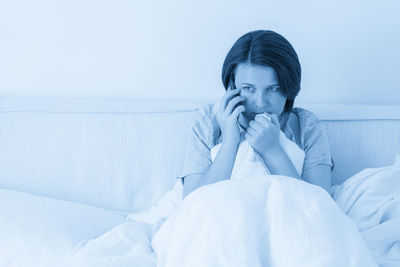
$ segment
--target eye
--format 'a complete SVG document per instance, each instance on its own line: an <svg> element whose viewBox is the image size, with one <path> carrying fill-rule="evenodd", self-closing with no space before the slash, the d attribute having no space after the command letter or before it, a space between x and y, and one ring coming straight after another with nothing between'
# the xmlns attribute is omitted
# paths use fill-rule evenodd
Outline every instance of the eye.
<svg viewBox="0 0 400 267"><path fill-rule="evenodd" d="M253 89L254 88L249 86L246 86L242 87L242 90L248 92L252 91Z"/></svg>
<svg viewBox="0 0 400 267"><path fill-rule="evenodd" d="M270 86L272 87L268 87L267 90L267 91L272 92L278 92L280 90L279 86Z"/></svg>

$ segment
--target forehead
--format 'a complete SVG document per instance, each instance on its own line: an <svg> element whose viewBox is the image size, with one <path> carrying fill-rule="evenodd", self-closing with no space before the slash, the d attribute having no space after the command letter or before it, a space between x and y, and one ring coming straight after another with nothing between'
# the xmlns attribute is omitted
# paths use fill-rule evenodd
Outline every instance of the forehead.
<svg viewBox="0 0 400 267"><path fill-rule="evenodd" d="M235 84L246 83L250 83L256 85L269 85L278 83L276 72L273 68L268 66L253 65L242 63L237 65L235 72Z"/></svg>

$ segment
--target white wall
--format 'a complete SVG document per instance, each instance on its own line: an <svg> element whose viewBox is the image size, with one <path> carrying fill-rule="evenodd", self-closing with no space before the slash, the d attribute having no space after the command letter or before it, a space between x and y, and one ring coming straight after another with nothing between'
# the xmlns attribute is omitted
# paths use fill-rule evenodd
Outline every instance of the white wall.
<svg viewBox="0 0 400 267"><path fill-rule="evenodd" d="M306 1L222 1L204 0L195 2L172 0L167 1L89 0L35 0L0 0L0 96L38 96L95 97L215 100L224 93L220 75L224 57L237 38L248 31L258 29L272 29L284 35L297 50L303 69L302 91L297 99L298 103L313 103L400 104L400 15L400 2L393 0L374 1L370 0Z"/></svg>

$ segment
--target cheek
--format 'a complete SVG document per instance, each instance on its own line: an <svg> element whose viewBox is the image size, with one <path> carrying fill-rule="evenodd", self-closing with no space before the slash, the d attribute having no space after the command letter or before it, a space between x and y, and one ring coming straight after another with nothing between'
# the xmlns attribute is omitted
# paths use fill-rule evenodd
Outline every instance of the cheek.
<svg viewBox="0 0 400 267"><path fill-rule="evenodd" d="M268 97L267 104L265 104L274 110L277 111L283 110L286 102L286 97L281 94L276 94L278 95L271 95ZM245 94L241 93L239 94L245 98L241 103L244 105L246 110L245 113L250 112L251 112L253 108L251 100L251 97Z"/></svg>
<svg viewBox="0 0 400 267"><path fill-rule="evenodd" d="M275 109L279 110L283 110L287 99L286 97L281 95L276 95L278 96L274 96L274 97L271 102L272 102L275 108Z"/></svg>
<svg viewBox="0 0 400 267"><path fill-rule="evenodd" d="M249 103L248 97L244 94L240 93L240 96L244 97L244 100L240 102L245 108L246 109L245 112L246 112L248 111Z"/></svg>
<svg viewBox="0 0 400 267"><path fill-rule="evenodd" d="M253 108L251 103L250 103L247 99L243 101L242 104L245 108L245 111L243 112L246 117L250 119L249 114L252 113L253 113Z"/></svg>

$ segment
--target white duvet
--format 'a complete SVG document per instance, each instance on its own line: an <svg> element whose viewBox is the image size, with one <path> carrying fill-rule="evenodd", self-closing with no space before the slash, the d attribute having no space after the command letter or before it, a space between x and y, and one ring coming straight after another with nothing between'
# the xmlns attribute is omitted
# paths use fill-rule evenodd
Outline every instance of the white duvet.
<svg viewBox="0 0 400 267"><path fill-rule="evenodd" d="M120 266L138 266L142 267L169 266L177 267L216 266L297 266L317 267L358 266L362 267L375 266L400 266L400 212L400 166L394 165L390 167L377 169L368 169L350 178L341 186L333 187L333 198L322 188L285 176L269 175L268 169L254 155L250 146L243 141L239 149L231 179L202 187L190 194L182 201L182 185L179 180L172 190L166 193L156 206L145 212L130 215L127 221L96 239L90 240L85 246L77 248L60 266ZM291 145L287 139L288 155L296 167L301 166L304 155L300 149ZM218 147L211 150L213 159Z"/></svg>
<svg viewBox="0 0 400 267"><path fill-rule="evenodd" d="M341 185L333 187L333 197L338 205L342 210L357 226L363 237L374 259L378 262L380 267L396 267L400 266L400 155L398 155L393 165L388 167L366 169L360 172L348 179Z"/></svg>

